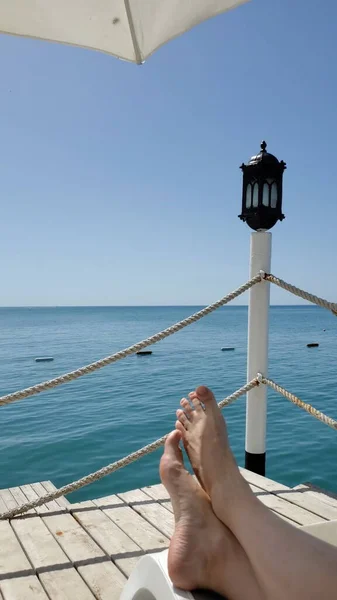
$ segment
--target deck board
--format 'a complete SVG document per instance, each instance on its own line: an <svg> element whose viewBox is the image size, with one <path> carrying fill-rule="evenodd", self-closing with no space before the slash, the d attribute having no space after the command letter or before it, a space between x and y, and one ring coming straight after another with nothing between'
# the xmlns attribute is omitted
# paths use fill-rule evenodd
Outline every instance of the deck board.
<svg viewBox="0 0 337 600"><path fill-rule="evenodd" d="M27 502L27 498L26 497L20 488L21 487L12 487L14 488L9 488L9 490L15 501L17 505L18 506L22 506L21 505L26 503ZM36 514L36 509L32 509L25 514Z"/></svg>
<svg viewBox="0 0 337 600"><path fill-rule="evenodd" d="M120 571L123 573L126 578L128 578L131 574L136 565L139 560L139 557L131 557L127 558L124 558L116 560L115 562Z"/></svg>
<svg viewBox="0 0 337 600"><path fill-rule="evenodd" d="M21 577L8 579L4 580L0 580L0 589L2 594L3 600L48 600L48 597L39 580L35 575Z"/></svg>
<svg viewBox="0 0 337 600"><path fill-rule="evenodd" d="M7 575L30 575L34 573L34 571L25 554L21 547L19 542L9 522L7 521L0 521L0 577Z"/></svg>
<svg viewBox="0 0 337 600"><path fill-rule="evenodd" d="M163 484L159 483L161 484L156 484L152 486L149 486L142 488L142 491L148 495L148 496L157 501L161 501L170 500L170 497L166 489Z"/></svg>
<svg viewBox="0 0 337 600"><path fill-rule="evenodd" d="M302 493L300 486L294 488L290 488L282 484L243 469L241 469L241 473L249 483L251 487L254 485L254 491L258 488L268 491L281 499L285 500L289 503L313 513L313 514L326 520L330 520L337 519L337 499L335 506L327 506L316 497ZM319 517L316 522L319 522Z"/></svg>
<svg viewBox="0 0 337 600"><path fill-rule="evenodd" d="M4 490L0 490L0 496L8 511L12 510L18 506L17 502L13 496L10 491L10 489L2 489Z"/></svg>
<svg viewBox="0 0 337 600"><path fill-rule="evenodd" d="M74 517L106 554L112 558L116 556L131 553L141 554L142 552L139 546L103 512L97 508L95 510L81 511L73 513Z"/></svg>
<svg viewBox="0 0 337 600"><path fill-rule="evenodd" d="M134 490L124 493L118 494L118 498L120 499L127 504L131 505L135 503L147 502L151 502L151 498L145 493L140 489L136 489L138 490Z"/></svg>
<svg viewBox="0 0 337 600"><path fill-rule="evenodd" d="M50 568L51 564L55 568L62 566L72 566L68 558L50 532L41 518L37 515L30 518L21 518L13 519L11 523L12 527L24 550L36 572L40 571L44 568Z"/></svg>
<svg viewBox="0 0 337 600"><path fill-rule="evenodd" d="M87 585L77 571L73 568L45 572L40 574L40 579L50 599L51 600L73 600L77 599L84 600L93 600L95 597Z"/></svg>
<svg viewBox="0 0 337 600"><path fill-rule="evenodd" d="M167 537L169 538L173 535L174 529L174 517L172 513L168 511L164 508L158 503L152 502L153 503L140 504L134 505L133 508L137 513L155 527Z"/></svg>
<svg viewBox="0 0 337 600"><path fill-rule="evenodd" d="M44 496L48 491L52 491L56 490L56 487L49 481L44 481L31 484L25 484L20 486L19 489L23 494L28 501L32 501ZM57 501L53 501L46 504L41 505L34 510L37 514L43 514L48 513L51 511L58 511L63 510L67 507L60 505ZM48 486L49 489L47 490L45 486ZM10 491L14 490L10 487Z"/></svg>
<svg viewBox="0 0 337 600"><path fill-rule="evenodd" d="M307 525L320 522L327 520L310 512L301 507L291 503L279 496L260 489L251 484L251 489L259 500L266 506L276 513L289 519L301 525Z"/></svg>
<svg viewBox="0 0 337 600"><path fill-rule="evenodd" d="M77 569L79 573L93 594L100 600L119 600L121 593L126 581L126 577L110 560L102 563L90 565L86 565Z"/></svg>
<svg viewBox="0 0 337 600"><path fill-rule="evenodd" d="M97 507L104 508L112 508L118 506L122 506L125 504L123 500L116 495L111 495L109 496L103 497L98 499L94 499L93 502Z"/></svg>
<svg viewBox="0 0 337 600"><path fill-rule="evenodd" d="M60 545L65 553L74 565L82 562L104 558L105 554L75 519L71 514L61 513L57 514L43 515L42 519L45 524L51 533Z"/></svg>
<svg viewBox="0 0 337 600"><path fill-rule="evenodd" d="M47 480L42 482L41 483L46 492L47 493L55 491L57 489L51 481ZM64 496L63 496L61 496L55 500L58 505L62 508L64 507L66 508L72 505L71 504Z"/></svg>
<svg viewBox="0 0 337 600"><path fill-rule="evenodd" d="M10 521L0 521L0 600L93 600L118 600L126 580L142 555L167 549L174 527L174 518L168 493L162 484L151 486L73 504L63 497L34 510L29 514L16 517ZM321 490L304 485L292 489L270 479L259 476L242 469L242 473L256 496L278 516L297 527L337 519L337 498L330 497ZM35 499L55 489L51 481L0 490L0 510L5 511L30 499Z"/></svg>
<svg viewBox="0 0 337 600"><path fill-rule="evenodd" d="M116 523L125 533L130 536L140 548L146 552L155 551L167 548L170 540L166 537L146 521L128 505L124 507L117 507L113 509L104 509L104 513Z"/></svg>
<svg viewBox="0 0 337 600"><path fill-rule="evenodd" d="M302 484L294 487L293 490L299 490L303 494L305 498L313 498L319 501L322 506L327 505L336 509L337 509L337 495L322 489L312 484L308 483L306 484Z"/></svg>

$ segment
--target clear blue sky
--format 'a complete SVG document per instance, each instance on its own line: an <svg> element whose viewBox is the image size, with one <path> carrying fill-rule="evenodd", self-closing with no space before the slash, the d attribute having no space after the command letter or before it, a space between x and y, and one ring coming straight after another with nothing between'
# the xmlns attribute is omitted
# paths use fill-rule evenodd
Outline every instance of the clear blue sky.
<svg viewBox="0 0 337 600"><path fill-rule="evenodd" d="M250 229L240 221L241 181L240 164L258 151L260 140L267 139L269 150L288 163L284 181L284 211L287 219L273 229L273 273L336 302L337 204L336 148L337 126L337 3L333 0L253 0L244 6L204 23L161 49L140 68L100 53L38 41L0 35L1 193L0 247L1 257L1 306L52 305L207 304L247 280ZM295 303L299 302L276 288L272 293L273 303Z"/></svg>

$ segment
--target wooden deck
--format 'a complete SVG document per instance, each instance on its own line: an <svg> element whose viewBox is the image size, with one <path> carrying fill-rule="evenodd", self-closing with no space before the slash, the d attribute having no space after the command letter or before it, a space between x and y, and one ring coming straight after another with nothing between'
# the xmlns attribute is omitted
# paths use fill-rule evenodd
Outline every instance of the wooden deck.
<svg viewBox="0 0 337 600"><path fill-rule="evenodd" d="M141 555L161 551L168 546L174 523L171 503L164 487L160 484L72 505L64 497L49 503L23 516L7 521L0 521L0 600L87 600L95 598L101 600L118 600L126 580ZM306 484L291 488L242 469L242 473L259 499L282 518L298 527L309 524L337 519L337 497ZM0 513L32 499L41 496L55 488L50 481L0 490Z"/></svg>

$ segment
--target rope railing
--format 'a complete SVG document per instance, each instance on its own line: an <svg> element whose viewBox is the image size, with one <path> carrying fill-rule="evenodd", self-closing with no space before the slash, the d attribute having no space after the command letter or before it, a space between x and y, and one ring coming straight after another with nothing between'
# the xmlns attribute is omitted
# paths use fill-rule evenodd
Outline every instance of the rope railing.
<svg viewBox="0 0 337 600"><path fill-rule="evenodd" d="M333 312L333 314L337 316L337 304L333 303L299 288L277 277L272 274L268 274L264 273L264 279L291 293L323 308L325 308Z"/></svg>
<svg viewBox="0 0 337 600"><path fill-rule="evenodd" d="M0 515L0 519L10 519L29 510L36 508L60 497L71 493L85 486L89 485L118 470L125 467L134 462L158 449L163 446L168 435L168 433L160 438L123 458L102 468L95 472L85 476L78 480L65 485L58 489L32 501L26 503L21 506L8 511ZM219 408L223 408L229 405L255 387L259 385L258 378L255 378L218 403Z"/></svg>
<svg viewBox="0 0 337 600"><path fill-rule="evenodd" d="M268 386L272 389L277 392L297 406L301 408L310 414L323 423L335 430L337 430L337 421L326 415L309 404L303 401L293 394L288 391L284 388L276 383L272 380L264 377L262 375L258 375L258 381Z"/></svg>
<svg viewBox="0 0 337 600"><path fill-rule="evenodd" d="M120 360L162 340L227 304L263 280L268 281L308 301L330 310L337 315L337 305L294 286L271 274L267 274L262 271L260 273L238 288L218 301L210 305L177 323L125 349L76 370L16 392L0 397L0 406L29 397L73 380ZM125 457L98 470L41 497L0 515L0 519L8 519L38 507L62 496L69 494L114 472L153 452L164 445L168 433L160 438ZM220 408L227 406L252 389L260 384L265 384L325 424L337 431L337 421L304 402L281 386L260 374L255 378L219 403Z"/></svg>
<svg viewBox="0 0 337 600"><path fill-rule="evenodd" d="M31 387L12 393L0 397L0 406L9 404L15 401L20 400L51 389L57 386L74 380L127 357L140 351L148 346L156 343L183 329L187 326L198 321L205 316L230 302L241 295L255 285L262 282L261 274L258 274L247 282L235 290L214 303L173 325L131 346L116 353L85 366L52 379L35 385Z"/></svg>

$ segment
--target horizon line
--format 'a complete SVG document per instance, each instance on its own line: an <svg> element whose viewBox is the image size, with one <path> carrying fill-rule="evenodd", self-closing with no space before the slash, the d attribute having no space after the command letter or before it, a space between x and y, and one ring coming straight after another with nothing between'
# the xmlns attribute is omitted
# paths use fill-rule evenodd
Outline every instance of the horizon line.
<svg viewBox="0 0 337 600"><path fill-rule="evenodd" d="M182 307L193 308L206 307L210 304L158 304L149 305L144 304L140 305L28 305L0 306L0 310L3 309L37 309L44 308L42 309L75 308L184 308ZM318 306L308 302L309 303L293 304L270 304L270 307L310 307L314 308ZM232 304L230 305L225 305L219 308L229 307L236 308L248 308L250 304Z"/></svg>

